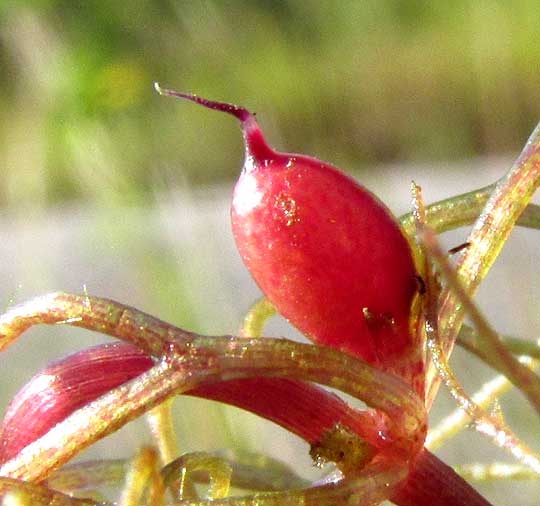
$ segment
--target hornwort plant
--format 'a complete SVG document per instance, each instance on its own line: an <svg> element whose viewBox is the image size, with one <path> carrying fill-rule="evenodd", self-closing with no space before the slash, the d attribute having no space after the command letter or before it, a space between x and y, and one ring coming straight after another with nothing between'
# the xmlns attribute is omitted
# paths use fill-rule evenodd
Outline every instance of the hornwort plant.
<svg viewBox="0 0 540 506"><path fill-rule="evenodd" d="M292 505L374 505L389 499L397 505L478 506L490 503L429 450L469 423L517 458L516 466L476 466L483 479L512 472L514 476L540 476L540 461L499 418L484 410L510 382L519 387L540 415L540 380L533 370L540 351L524 341L499 337L470 299L495 260L515 224L540 229L540 208L528 203L540 181L540 127L535 130L509 174L493 185L424 207L419 186L413 185L413 211L398 221L374 195L334 167L310 157L275 152L267 144L253 116L247 109L155 87L161 94L190 100L209 108L232 114L241 122L246 148L245 165L234 192L231 215L233 232L241 257L266 296L247 313L240 336L207 337L180 329L118 302L93 296L55 293L39 297L9 309L0 319L0 349L4 349L32 325L61 323L88 328L123 341L86 349L48 365L17 393L7 410L0 431L0 492L6 503L22 505L104 505L99 486L123 482L120 505L144 504ZM334 462L334 471L318 483L308 483L280 463L267 459L261 467L260 456L196 453L178 455L170 412L170 399L177 394L193 395L238 406L275 422L309 442L315 463ZM131 461L105 460L71 465L67 462L85 448L147 412L158 450L143 447ZM467 395L446 362L456 340L501 374L473 398ZM261 338L266 320L278 312L315 343L310 346L287 340ZM427 415L442 381L450 390L460 409L428 433ZM436 233L475 223L454 267L436 241ZM358 410L317 384L331 387L363 401L370 409ZM229 496L229 486L249 491L251 495ZM205 497L200 497L196 484L210 483ZM461 325L467 313L474 327Z"/></svg>

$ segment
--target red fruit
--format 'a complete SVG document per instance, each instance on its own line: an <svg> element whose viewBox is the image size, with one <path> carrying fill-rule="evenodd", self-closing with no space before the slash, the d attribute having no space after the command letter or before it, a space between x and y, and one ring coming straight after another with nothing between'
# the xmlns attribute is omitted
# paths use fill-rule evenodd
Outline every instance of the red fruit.
<svg viewBox="0 0 540 506"><path fill-rule="evenodd" d="M274 152L267 144L253 114L241 107L210 101L191 95L159 89L164 94L194 101L206 107L231 114L240 120L244 135L246 154L244 167L235 188L231 212L234 237L243 260L260 288L281 314L313 341L354 354L387 370L393 370L399 362L398 373L405 377L421 375L416 363L411 365L412 371L403 370L404 359L411 347L410 325L411 305L417 289L415 265L409 244L396 220L384 204L365 188L333 166L311 157Z"/></svg>

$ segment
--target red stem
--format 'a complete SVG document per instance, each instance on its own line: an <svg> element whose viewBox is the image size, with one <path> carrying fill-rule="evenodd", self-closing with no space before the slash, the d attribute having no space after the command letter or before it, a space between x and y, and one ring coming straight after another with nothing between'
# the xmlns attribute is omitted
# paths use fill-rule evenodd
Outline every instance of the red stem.
<svg viewBox="0 0 540 506"><path fill-rule="evenodd" d="M44 434L57 423L79 408L91 402L110 390L146 371L155 363L137 348L127 343L115 343L87 349L57 361L35 376L16 396L9 407L0 432L0 463L10 460L24 447ZM231 404L275 422L312 444L319 442L324 434L339 424L346 426L377 448L384 450L385 442L378 436L380 417L372 411L356 411L337 396L311 383L277 378L252 378L209 384L191 390L186 394ZM448 466L425 449L420 453L405 485L392 500L400 506L486 506L490 504ZM43 377L54 378L54 383L41 390Z"/></svg>
<svg viewBox="0 0 540 506"><path fill-rule="evenodd" d="M415 466L410 473L407 483L391 500L400 506L491 506L491 504L449 466L443 462L436 456L424 448L418 457Z"/></svg>

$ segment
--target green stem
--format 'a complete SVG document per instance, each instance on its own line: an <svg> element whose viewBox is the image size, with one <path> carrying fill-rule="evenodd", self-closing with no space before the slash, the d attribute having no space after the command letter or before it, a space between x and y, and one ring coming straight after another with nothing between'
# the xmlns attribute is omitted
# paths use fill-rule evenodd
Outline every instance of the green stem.
<svg viewBox="0 0 540 506"><path fill-rule="evenodd" d="M447 282L449 289L460 303L462 307L471 319L477 331L477 345L487 362L507 377L517 387L524 393L535 410L540 414L540 379L531 369L520 363L499 338L499 336L483 316L459 281L445 254L438 244L434 233L430 230L424 230L421 236L426 245L431 257L436 263Z"/></svg>
<svg viewBox="0 0 540 506"><path fill-rule="evenodd" d="M498 481L502 479L511 480L539 480L540 476L528 467L520 464L512 464L501 462L494 462L489 464L481 463L464 464L454 467L457 473L468 481L482 482L491 481Z"/></svg>
<svg viewBox="0 0 540 506"><path fill-rule="evenodd" d="M488 414L470 398L456 378L447 361L447 356L443 348L436 305L438 301L432 284L433 275L428 278L428 290L427 295L429 304L426 319L427 346L432 359L431 363L436 371L438 377L447 387L459 406L470 416L477 430L491 437L494 443L507 450L514 456L540 474L540 462L533 452L520 441L511 430L494 417ZM499 366L504 368L506 374L515 384L520 386L533 406L540 412L540 379L529 369L512 356L499 340L496 334L483 318L460 283L449 262L445 253L439 245L434 232L427 228L420 228L419 233L420 243L424 250L440 269L451 291L469 314L482 337L486 348L490 349L491 359L496 360Z"/></svg>
<svg viewBox="0 0 540 506"><path fill-rule="evenodd" d="M476 355L490 366L499 371L502 372L483 350L478 341L479 337L476 331L467 325L463 325L460 331L457 339L457 343L472 353ZM524 355L540 361L540 345L538 341L534 342L529 341L515 337L499 335L501 341L510 352L516 355Z"/></svg>
<svg viewBox="0 0 540 506"><path fill-rule="evenodd" d="M176 339L167 357L136 379L119 387L74 413L51 429L46 435L29 445L13 459L5 463L0 469L0 475L36 480L45 478L53 471L87 446L113 432L166 399L206 383L259 376L284 377L320 383L358 398L387 415L388 435L395 442L392 447L398 460L416 454L423 445L426 427L426 415L422 400L398 378L382 372L358 359L332 349L297 343L285 340L249 339L230 337L200 337L184 340ZM140 342L140 336L130 336Z"/></svg>
<svg viewBox="0 0 540 506"><path fill-rule="evenodd" d="M74 498L57 491L50 489L43 485L28 482L6 477L0 477L0 496L3 505L13 504L39 506L53 505L58 506L103 506L103 503L88 499L84 499Z"/></svg>
<svg viewBox="0 0 540 506"><path fill-rule="evenodd" d="M434 427L431 427L428 433L425 446L432 451L436 450L467 426L470 422L470 418L468 414L460 408L457 408ZM505 375L498 375L491 380L483 384L481 388L472 397L473 403L485 410L513 386ZM537 369L537 363L533 361L530 357L520 356L519 361L532 369Z"/></svg>
<svg viewBox="0 0 540 506"><path fill-rule="evenodd" d="M480 215L491 194L492 194L498 183L494 184L440 201L425 207L427 224L438 233L442 233L451 230L465 226L471 225ZM533 204L528 204L524 211L519 217L516 224L523 227L535 229L540 229L540 206ZM413 213L409 212L401 216L399 220L403 229L408 236L413 237L416 233Z"/></svg>
<svg viewBox="0 0 540 506"><path fill-rule="evenodd" d="M458 261L456 271L459 281L467 293L472 296L495 261L517 220L527 207L540 181L540 124L533 132L522 152L507 175L497 183L482 212L476 222L467 240L470 246L464 250ZM452 291L446 290L441 296L441 302L438 316L441 342L445 356L449 356L464 318L463 307L460 300ZM431 406L440 382L434 366L430 364L426 377L428 387L427 406Z"/></svg>

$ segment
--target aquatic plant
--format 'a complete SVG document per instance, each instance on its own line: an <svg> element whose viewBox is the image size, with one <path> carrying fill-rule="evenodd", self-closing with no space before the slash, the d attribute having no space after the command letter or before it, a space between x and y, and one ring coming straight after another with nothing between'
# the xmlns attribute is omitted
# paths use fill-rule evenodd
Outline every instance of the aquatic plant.
<svg viewBox="0 0 540 506"><path fill-rule="evenodd" d="M246 163L234 194L232 212L233 232L243 259L266 296L247 313L241 336L207 337L175 327L131 307L96 296L56 293L39 297L11 308L0 319L0 350L35 324L71 324L107 334L125 342L90 348L56 361L34 376L14 398L5 415L0 436L0 492L16 504L101 504L100 499L69 497L73 493L124 480L120 504L221 504L225 505L376 504L388 499L399 505L489 505L488 501L426 448L427 414L442 381L466 416L449 418L446 427L432 431L427 441L431 446L469 422L518 459L520 473L540 475L540 461L499 418L482 408L505 383L501 380L481 399L469 397L446 362L457 339L520 389L540 414L540 379L532 370L532 358L518 360L513 352L538 357L535 348L524 352L525 343L501 339L470 300L516 224L539 228L540 208L528 203L540 179L540 130L535 131L507 176L490 186L425 207L419 186L412 184L413 211L398 221L373 194L332 166L313 158L275 152L267 145L253 115L243 108L158 88L161 94L185 98L234 115L241 121L246 145ZM319 483L310 484L276 462L267 459L263 474L255 456L242 460L237 456L200 453L178 455L170 415L170 398L180 394L195 395L239 406L281 425L309 442L315 463L334 462L336 470ZM142 448L131 462L103 461L72 465L67 462L85 448L144 413L148 413L158 449ZM261 337L267 319L280 312L314 342L310 345ZM436 233L473 223L473 228L453 267L437 242ZM359 411L317 384L330 387L364 401L369 409ZM199 498L195 483L209 480L207 498ZM229 496L230 486L252 491L251 495ZM475 328L462 327L463 315L468 314ZM484 467L486 477L494 469Z"/></svg>

